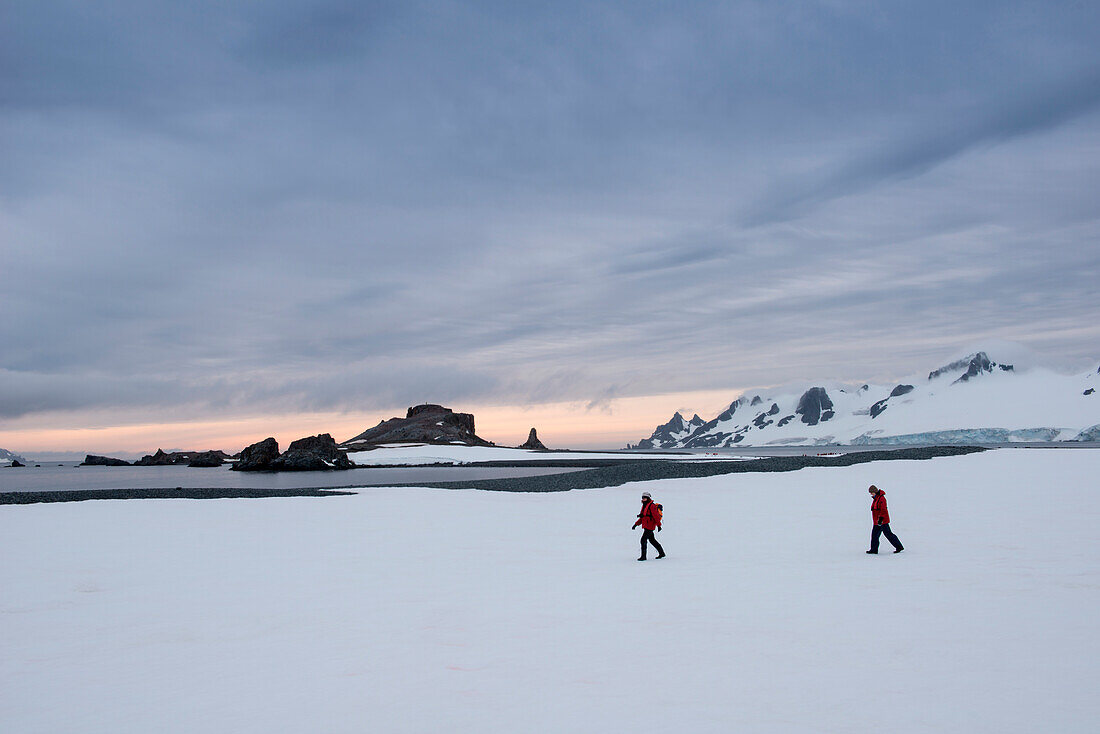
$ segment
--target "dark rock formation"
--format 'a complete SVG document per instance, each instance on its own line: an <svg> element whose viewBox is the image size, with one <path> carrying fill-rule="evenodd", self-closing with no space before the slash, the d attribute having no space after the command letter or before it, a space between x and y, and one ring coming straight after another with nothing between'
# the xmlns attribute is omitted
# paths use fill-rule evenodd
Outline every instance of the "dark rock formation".
<svg viewBox="0 0 1100 734"><path fill-rule="evenodd" d="M993 370L993 365L986 354L982 353L978 353L971 360L965 373L955 380L955 383L961 382L965 382L972 378L977 376L983 372L987 372L991 373Z"/></svg>
<svg viewBox="0 0 1100 734"><path fill-rule="evenodd" d="M242 450L239 461L231 467L232 470L245 471L270 470L271 464L279 455L278 443L272 436L262 441L251 445Z"/></svg>
<svg viewBox="0 0 1100 734"><path fill-rule="evenodd" d="M220 450L214 451L192 451L166 452L158 448L154 454L144 456L133 464L137 466L155 466L178 465L201 466L216 466L221 465L209 463L213 456L219 457L223 463L229 456ZM201 464L192 464L194 460L200 456L204 457Z"/></svg>
<svg viewBox="0 0 1100 734"><path fill-rule="evenodd" d="M21 463L18 459L13 459L10 465L11 468L20 468L25 467L25 464Z"/></svg>
<svg viewBox="0 0 1100 734"><path fill-rule="evenodd" d="M181 452L167 453L158 448L156 452L152 455L146 455L134 463L135 465L142 466L159 466L185 463L190 460L190 454L185 454Z"/></svg>
<svg viewBox="0 0 1100 734"><path fill-rule="evenodd" d="M662 446L675 441L678 434L682 434L703 423L703 421L696 414L690 422L684 420L682 415L677 411L671 419L667 423L657 427L649 440L651 447Z"/></svg>
<svg viewBox="0 0 1100 734"><path fill-rule="evenodd" d="M18 461L25 465L27 462L26 458L22 456L5 449L0 448L0 460Z"/></svg>
<svg viewBox="0 0 1100 734"><path fill-rule="evenodd" d="M1094 393L1096 389L1092 388L1089 388L1083 392L1083 395L1090 395Z"/></svg>
<svg viewBox="0 0 1100 734"><path fill-rule="evenodd" d="M892 390L887 398L875 402L869 409L869 416L873 419L884 412L887 408L889 398L902 396L911 392L915 389L913 385L899 384Z"/></svg>
<svg viewBox="0 0 1100 734"><path fill-rule="evenodd" d="M681 445L685 448L710 448L723 445L733 434L729 432L714 432L719 424L730 420L739 408L748 404L748 400L743 396L730 404L728 408L717 417L703 424L697 414L693 419L693 424L697 419L701 423ZM741 437L733 439L734 444L744 438Z"/></svg>
<svg viewBox="0 0 1100 734"><path fill-rule="evenodd" d="M784 417L778 422L777 427L783 427L788 423L796 417L792 414Z"/></svg>
<svg viewBox="0 0 1100 734"><path fill-rule="evenodd" d="M174 463L173 456L158 448L153 455L146 455L134 463L135 465L144 466L153 466L168 465Z"/></svg>
<svg viewBox="0 0 1100 734"><path fill-rule="evenodd" d="M733 434L726 432L707 432L705 424L683 443L683 447L693 449L710 448L725 445ZM733 442L739 441L741 439L734 437Z"/></svg>
<svg viewBox="0 0 1100 734"><path fill-rule="evenodd" d="M516 448L523 449L541 451L548 451L547 447L541 443L537 436L536 429L532 426L527 441Z"/></svg>
<svg viewBox="0 0 1100 734"><path fill-rule="evenodd" d="M808 425L817 425L820 421L827 420L832 417L833 404L823 387L812 387L801 396L795 412L801 416L801 421Z"/></svg>
<svg viewBox="0 0 1100 734"><path fill-rule="evenodd" d="M79 465L84 466L131 466L130 462L115 458L93 455L86 455L85 460Z"/></svg>
<svg viewBox="0 0 1100 734"><path fill-rule="evenodd" d="M751 402L750 401L750 406L754 406L758 405L762 403L762 398L759 396L754 396Z"/></svg>
<svg viewBox="0 0 1100 734"><path fill-rule="evenodd" d="M225 461L224 454L219 451L208 451L195 454L188 463L189 467L209 468L221 466Z"/></svg>
<svg viewBox="0 0 1100 734"><path fill-rule="evenodd" d="M270 462L269 469L279 471L306 471L351 469L355 466L344 452L338 449L335 441L330 434L322 434L299 439L291 443L286 452Z"/></svg>
<svg viewBox="0 0 1100 734"><path fill-rule="evenodd" d="M950 363L930 372L928 378L930 381L946 374L955 372L961 369L965 370L969 368L969 365L972 360L984 355L984 353L978 353Z"/></svg>
<svg viewBox="0 0 1100 734"><path fill-rule="evenodd" d="M761 413L753 420L753 424L758 428L762 428L774 422L767 419L767 416L775 416L781 411L777 403L773 403L771 407L768 411Z"/></svg>
<svg viewBox="0 0 1100 734"><path fill-rule="evenodd" d="M931 380L946 374L955 372L961 369L966 370L952 384L968 381L972 378L984 373L992 373L995 368L1005 371L1014 371L1013 365L999 364L990 360L986 352L979 352L951 363L929 373L928 379Z"/></svg>
<svg viewBox="0 0 1100 734"><path fill-rule="evenodd" d="M494 444L476 436L473 414L455 413L450 409L439 405L425 404L409 408L405 419L395 418L384 421L340 445L351 449L370 448L379 444L398 443L427 443L489 446Z"/></svg>
<svg viewBox="0 0 1100 734"><path fill-rule="evenodd" d="M715 422L730 420L739 408L745 404L745 399L742 397L732 402L726 411L725 411L719 415Z"/></svg>

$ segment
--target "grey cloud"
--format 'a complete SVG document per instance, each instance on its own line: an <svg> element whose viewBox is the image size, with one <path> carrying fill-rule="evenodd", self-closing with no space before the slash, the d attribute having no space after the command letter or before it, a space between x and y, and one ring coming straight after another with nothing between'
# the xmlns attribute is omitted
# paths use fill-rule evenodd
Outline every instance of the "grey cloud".
<svg viewBox="0 0 1100 734"><path fill-rule="evenodd" d="M922 135L913 140L885 144L879 149L863 153L824 173L807 176L808 180L783 182L774 192L756 204L740 217L742 224L751 227L801 216L817 205L864 190L882 182L918 176L933 167L978 146L999 144L1020 136L1041 132L1093 111L1100 103L1100 70L1094 70L1050 88L1035 91L992 112L983 111L951 117L936 127L946 128Z"/></svg>
<svg viewBox="0 0 1100 734"><path fill-rule="evenodd" d="M627 253L610 264L609 273L613 275L664 275L667 271L705 264L729 255L731 248L725 248L711 244L702 244L700 235L693 233L687 236L692 240L692 244L681 244L657 245Z"/></svg>
<svg viewBox="0 0 1100 734"><path fill-rule="evenodd" d="M0 260L5 278L0 294L0 419L115 407L208 416L272 410L335 410L431 400L514 402L572 400L598 408L628 395L726 387L855 369L861 379L909 367L925 353L1019 330L1051 351L1081 357L1096 313L1097 162L1079 153L1097 145L1097 11L1090 6L1057 7L1032 18L1028 5L929 3L913 9L836 3L783 7L768 3L615 6L569 2L551 5L284 3L252 5L137 3L109 12L104 5L11 3L0 25L0 154Z"/></svg>

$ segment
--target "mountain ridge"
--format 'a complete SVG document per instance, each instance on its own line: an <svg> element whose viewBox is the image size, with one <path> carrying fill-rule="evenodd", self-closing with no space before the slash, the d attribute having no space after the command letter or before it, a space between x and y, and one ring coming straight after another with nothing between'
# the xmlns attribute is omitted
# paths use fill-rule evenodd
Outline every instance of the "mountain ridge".
<svg viewBox="0 0 1100 734"><path fill-rule="evenodd" d="M17 461L22 464L27 464L27 459L6 449L0 448L0 463L6 464L10 464Z"/></svg>
<svg viewBox="0 0 1100 734"><path fill-rule="evenodd" d="M996 362L985 351L978 351L927 372L927 378L914 377L893 385L863 385L854 389L830 381L799 385L792 391L746 390L715 418L697 425L685 422L679 411L634 448L652 449L702 449L734 446L850 444L855 445L908 445L922 443L1000 443L1018 441L1087 441L1100 432L1100 400L1095 389L1100 382L1100 370L1070 376L1060 375L1040 367L1021 371L1013 365Z"/></svg>

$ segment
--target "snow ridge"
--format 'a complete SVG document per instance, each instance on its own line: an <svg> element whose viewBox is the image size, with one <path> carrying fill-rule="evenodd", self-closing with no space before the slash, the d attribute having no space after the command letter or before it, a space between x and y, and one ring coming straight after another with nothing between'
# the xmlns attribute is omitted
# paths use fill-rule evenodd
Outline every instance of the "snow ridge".
<svg viewBox="0 0 1100 734"><path fill-rule="evenodd" d="M6 449L0 448L0 465L4 465L4 466L12 464L14 461L18 461L23 464L27 464L27 459Z"/></svg>
<svg viewBox="0 0 1100 734"><path fill-rule="evenodd" d="M824 383L773 396L764 390L750 398L742 394L714 419L704 423L697 415L687 423L679 413L637 445L641 449L698 449L735 446L852 444L857 445L889 445L1081 441L1100 441L1100 397L1096 389L1100 372L1066 376L1040 368L1018 372L1013 365L996 362L981 350L926 373L889 387L864 384L857 389Z"/></svg>

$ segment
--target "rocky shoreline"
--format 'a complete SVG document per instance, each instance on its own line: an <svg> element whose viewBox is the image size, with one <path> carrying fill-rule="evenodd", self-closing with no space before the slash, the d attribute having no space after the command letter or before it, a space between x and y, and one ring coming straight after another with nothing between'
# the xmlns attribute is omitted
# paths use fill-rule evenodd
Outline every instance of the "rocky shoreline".
<svg viewBox="0 0 1100 734"><path fill-rule="evenodd" d="M938 446L882 451L855 452L831 457L809 456L776 457L736 461L715 461L701 462L652 460L624 461L617 464L568 473L511 479L498 479L464 482L445 482L416 485L434 488L521 492L552 492L613 487L632 482L680 478L695 478L737 473L787 472L809 467L829 467L846 466L877 461L904 460L922 460L981 452L988 449L974 446Z"/></svg>
<svg viewBox="0 0 1100 734"><path fill-rule="evenodd" d="M0 505L16 505L71 502L94 500L166 499L248 499L294 497L318 497L350 495L354 492L331 488L176 488L111 489L26 492L0 492Z"/></svg>
<svg viewBox="0 0 1100 734"><path fill-rule="evenodd" d="M922 460L980 452L988 449L972 446L942 446L857 452L832 457L812 456L774 457L750 460L697 462L657 459L553 462L563 466L578 466L577 471L518 478L463 481L398 483L374 486L452 489L471 489L512 492L556 492L613 487L632 482L680 478L694 478L739 473L787 472L809 467L847 466L878 461L905 460ZM101 499L213 499L356 495L356 490L365 488L365 484L350 484L342 487L275 489L247 488L165 488L14 492L0 493L0 505L68 502ZM530 466L529 462L482 462L481 465L513 466Z"/></svg>

